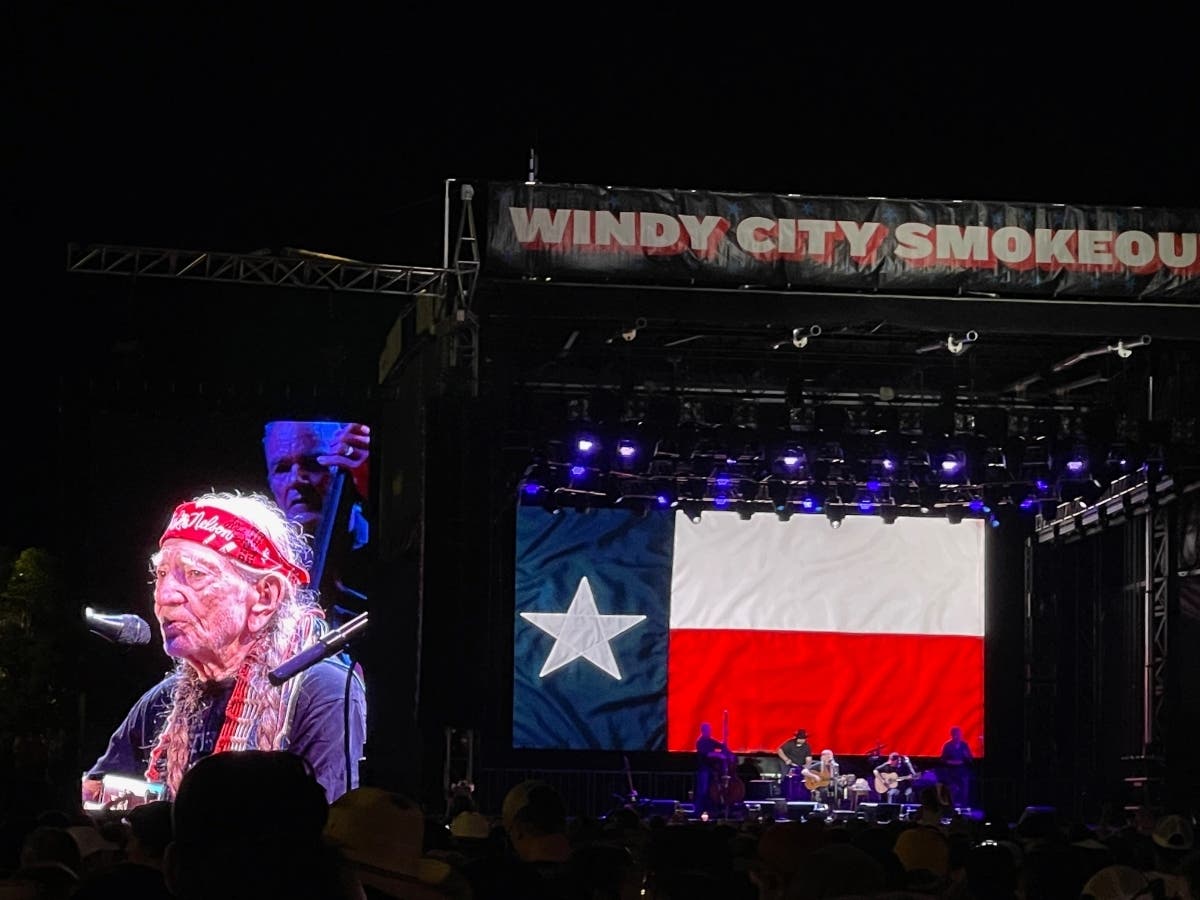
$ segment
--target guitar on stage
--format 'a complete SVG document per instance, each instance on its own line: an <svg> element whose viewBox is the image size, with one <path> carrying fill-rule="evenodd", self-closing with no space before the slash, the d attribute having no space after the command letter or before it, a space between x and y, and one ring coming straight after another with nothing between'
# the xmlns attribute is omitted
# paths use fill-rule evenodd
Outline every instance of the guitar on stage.
<svg viewBox="0 0 1200 900"><path fill-rule="evenodd" d="M840 773L840 767L831 750L826 749L821 752L819 760L815 763L806 766L801 770L801 774L813 800L823 802L829 799L834 781Z"/></svg>
<svg viewBox="0 0 1200 900"><path fill-rule="evenodd" d="M874 769L874 786L877 793L882 797L900 789L901 784L912 781L917 777L917 773L908 758L896 752L889 753L888 761Z"/></svg>
<svg viewBox="0 0 1200 900"><path fill-rule="evenodd" d="M829 787L832 782L832 772L823 770L814 772L810 770L806 770L803 775L804 783L809 792Z"/></svg>
<svg viewBox="0 0 1200 900"><path fill-rule="evenodd" d="M912 780L915 776L911 774L902 776L896 773L886 773L876 772L874 779L874 786L877 793L884 795L890 791L898 788L901 783Z"/></svg>

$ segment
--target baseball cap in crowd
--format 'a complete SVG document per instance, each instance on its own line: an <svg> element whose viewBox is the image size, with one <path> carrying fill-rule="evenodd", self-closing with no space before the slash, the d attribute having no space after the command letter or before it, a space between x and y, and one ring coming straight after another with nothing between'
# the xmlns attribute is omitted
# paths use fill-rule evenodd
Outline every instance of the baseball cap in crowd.
<svg viewBox="0 0 1200 900"><path fill-rule="evenodd" d="M1182 816L1173 814L1161 818L1156 824L1152 833L1152 839L1157 846L1170 850L1191 850L1194 845L1194 830L1191 823Z"/></svg>

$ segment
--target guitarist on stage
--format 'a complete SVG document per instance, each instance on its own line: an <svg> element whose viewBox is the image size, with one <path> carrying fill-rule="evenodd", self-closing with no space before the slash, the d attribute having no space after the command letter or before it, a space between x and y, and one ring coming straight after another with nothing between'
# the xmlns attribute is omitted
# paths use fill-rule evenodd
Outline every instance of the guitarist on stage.
<svg viewBox="0 0 1200 900"><path fill-rule="evenodd" d="M874 769L876 791L883 802L892 803L911 802L913 794L913 782L916 777L916 772L907 756L903 756L897 752L891 752L887 761Z"/></svg>
<svg viewBox="0 0 1200 900"><path fill-rule="evenodd" d="M840 771L840 766L831 749L825 749L821 752L819 760L806 766L801 770L806 785L809 789L812 801L820 803L831 803L834 798L836 786L835 781Z"/></svg>

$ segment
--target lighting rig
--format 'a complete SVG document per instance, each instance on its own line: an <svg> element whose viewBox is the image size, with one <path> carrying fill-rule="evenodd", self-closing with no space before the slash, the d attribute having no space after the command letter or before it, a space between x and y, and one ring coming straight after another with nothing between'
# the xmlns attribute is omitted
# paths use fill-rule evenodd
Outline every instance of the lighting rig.
<svg viewBox="0 0 1200 900"><path fill-rule="evenodd" d="M706 510L733 511L746 520L757 514L772 514L784 521L795 515L824 515L835 529L848 516L873 516L889 526L905 516L944 517L951 525L973 517L998 527L1005 516L1049 517L1065 501L1094 502L1112 482L1146 464L1131 445L1092 446L1083 435L997 438L978 434L914 435L892 432L782 434L765 438L753 428L679 428L655 435L635 423L610 428L578 421L531 453L532 459L520 479L520 502L557 513L565 509L625 508L644 514L655 509L678 509L697 522Z"/></svg>

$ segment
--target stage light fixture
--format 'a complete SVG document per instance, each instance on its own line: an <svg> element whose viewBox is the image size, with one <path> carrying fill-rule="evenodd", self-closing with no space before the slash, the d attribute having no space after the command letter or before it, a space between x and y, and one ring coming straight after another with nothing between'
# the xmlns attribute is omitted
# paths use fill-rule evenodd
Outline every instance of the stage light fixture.
<svg viewBox="0 0 1200 900"><path fill-rule="evenodd" d="M618 468L624 471L630 471L637 463L639 452L639 448L636 442L627 438L623 438L618 441L615 452L614 465Z"/></svg>
<svg viewBox="0 0 1200 900"><path fill-rule="evenodd" d="M1072 448L1064 463L1064 476L1070 479L1078 479L1086 477L1089 471L1089 452L1087 446L1077 442Z"/></svg>
<svg viewBox="0 0 1200 900"><path fill-rule="evenodd" d="M826 506L825 513L830 527L836 529L841 527L844 517L844 510L829 505Z"/></svg>
<svg viewBox="0 0 1200 900"><path fill-rule="evenodd" d="M957 484L962 483L966 473L967 460L965 450L958 448L951 448L940 455L939 466L940 477L943 484Z"/></svg>
<svg viewBox="0 0 1200 900"><path fill-rule="evenodd" d="M880 505L879 513L881 521L886 525L892 525L896 522L898 515L897 507L893 504Z"/></svg>
<svg viewBox="0 0 1200 900"><path fill-rule="evenodd" d="M964 511L961 505L954 504L946 507L946 519L949 524L956 525L962 522L964 515Z"/></svg>
<svg viewBox="0 0 1200 900"><path fill-rule="evenodd" d="M789 445L781 450L773 461L773 472L777 475L794 480L807 477L808 467L807 455L803 447L796 445Z"/></svg>

